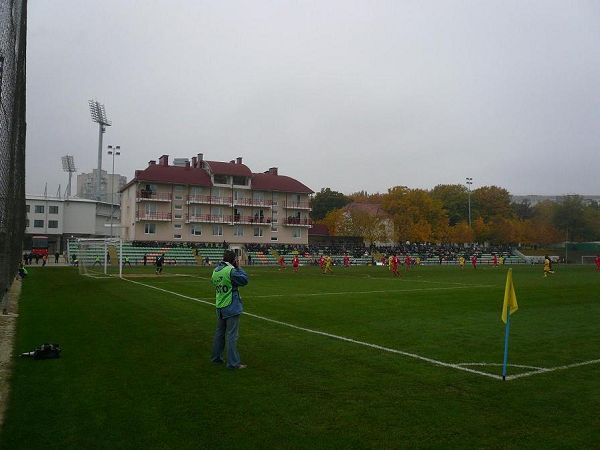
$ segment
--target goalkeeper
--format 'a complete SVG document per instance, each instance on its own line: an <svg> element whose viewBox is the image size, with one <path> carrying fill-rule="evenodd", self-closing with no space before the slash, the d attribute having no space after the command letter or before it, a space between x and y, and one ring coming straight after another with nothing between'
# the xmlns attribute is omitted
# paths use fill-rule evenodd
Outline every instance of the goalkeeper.
<svg viewBox="0 0 600 450"><path fill-rule="evenodd" d="M216 301L217 323L214 339L211 360L215 363L223 363L223 354L227 340L227 367L231 369L243 369L247 366L242 364L237 349L237 342L239 334L239 320L244 307L237 287L248 285L248 276L243 270L239 268L235 253L230 250L226 250L222 260L214 270L211 279L212 283L216 290Z"/></svg>

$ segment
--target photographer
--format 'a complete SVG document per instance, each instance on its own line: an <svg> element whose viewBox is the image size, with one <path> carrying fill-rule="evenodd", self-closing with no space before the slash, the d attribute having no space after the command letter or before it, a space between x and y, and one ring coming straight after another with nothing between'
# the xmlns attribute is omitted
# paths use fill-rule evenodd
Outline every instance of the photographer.
<svg viewBox="0 0 600 450"><path fill-rule="evenodd" d="M243 270L239 268L235 253L230 250L226 250L222 260L213 271L211 280L216 290L216 302L217 322L211 359L215 363L223 363L223 354L225 347L225 341L227 341L227 367L231 369L243 369L247 366L242 364L237 349L237 341L239 333L239 319L243 309L242 299L239 294L238 287L248 285L248 276Z"/></svg>

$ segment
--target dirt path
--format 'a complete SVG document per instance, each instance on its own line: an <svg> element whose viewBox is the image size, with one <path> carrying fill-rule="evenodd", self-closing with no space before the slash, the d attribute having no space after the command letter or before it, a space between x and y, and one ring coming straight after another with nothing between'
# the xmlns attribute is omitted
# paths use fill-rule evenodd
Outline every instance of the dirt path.
<svg viewBox="0 0 600 450"><path fill-rule="evenodd" d="M18 315L18 300L20 296L21 288L21 281L15 281L9 291L6 306L6 314L0 310L0 427L2 426L9 393L9 380L12 367L12 356L16 326L16 322Z"/></svg>

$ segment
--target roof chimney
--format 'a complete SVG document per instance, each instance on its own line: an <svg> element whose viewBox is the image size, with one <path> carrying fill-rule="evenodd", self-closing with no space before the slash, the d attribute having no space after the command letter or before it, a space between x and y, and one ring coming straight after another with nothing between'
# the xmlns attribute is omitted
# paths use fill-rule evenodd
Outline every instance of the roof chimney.
<svg viewBox="0 0 600 450"><path fill-rule="evenodd" d="M162 155L159 159L159 165L164 166L168 166L168 161L169 155Z"/></svg>
<svg viewBox="0 0 600 450"><path fill-rule="evenodd" d="M191 161L187 160L185 162L185 167L186 169L190 169L190 162Z"/></svg>
<svg viewBox="0 0 600 450"><path fill-rule="evenodd" d="M278 175L278 168L276 167L271 167L273 168L269 168L268 173L272 175Z"/></svg>
<svg viewBox="0 0 600 450"><path fill-rule="evenodd" d="M195 156L193 157L192 158L192 167L195 168L197 167L197 157Z"/></svg>
<svg viewBox="0 0 600 450"><path fill-rule="evenodd" d="M242 157L237 157L236 160L237 164L242 164Z"/></svg>
<svg viewBox="0 0 600 450"><path fill-rule="evenodd" d="M203 168L204 164L203 163L203 153L198 153L197 156L198 166L199 168Z"/></svg>
<svg viewBox="0 0 600 450"><path fill-rule="evenodd" d="M156 165L156 161L154 160L150 160L148 163L149 166L152 166Z"/></svg>

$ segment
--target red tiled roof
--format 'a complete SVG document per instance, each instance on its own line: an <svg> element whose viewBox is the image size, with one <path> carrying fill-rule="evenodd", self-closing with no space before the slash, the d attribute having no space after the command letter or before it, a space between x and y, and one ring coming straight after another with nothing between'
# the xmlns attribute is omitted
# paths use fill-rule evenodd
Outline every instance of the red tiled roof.
<svg viewBox="0 0 600 450"><path fill-rule="evenodd" d="M293 193L302 193L311 194L315 192L300 182L288 176L276 175L269 173L256 173L252 175L252 189L256 190L275 191Z"/></svg>
<svg viewBox="0 0 600 450"><path fill-rule="evenodd" d="M345 207L346 210L349 211L355 210L364 212L374 216L387 216L387 213L382 209L381 205L373 203L363 203L353 202Z"/></svg>
<svg viewBox="0 0 600 450"><path fill-rule="evenodd" d="M156 164L148 166L145 170L139 171L135 177L121 189L121 192L128 188L131 184L138 181L162 183L166 183L183 184L201 186L212 186L210 176L202 169L198 168L174 166L163 166Z"/></svg>
<svg viewBox="0 0 600 450"><path fill-rule="evenodd" d="M210 169L213 174L223 175L240 176L252 176L252 172L246 165L242 164L228 162L210 161L203 161Z"/></svg>

